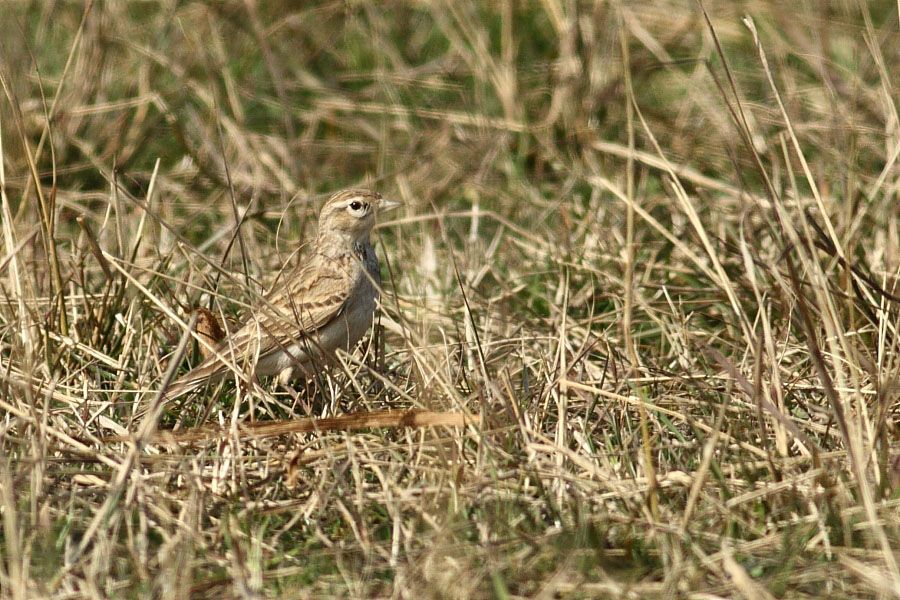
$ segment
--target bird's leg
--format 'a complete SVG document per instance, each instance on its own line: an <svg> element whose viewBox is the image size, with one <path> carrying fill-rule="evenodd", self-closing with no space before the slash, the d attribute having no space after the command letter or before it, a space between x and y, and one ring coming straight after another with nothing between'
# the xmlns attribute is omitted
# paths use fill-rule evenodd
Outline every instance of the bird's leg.
<svg viewBox="0 0 900 600"><path fill-rule="evenodd" d="M304 413L308 416L313 416L313 407L318 389L317 379L304 378L304 398L303 405Z"/></svg>
<svg viewBox="0 0 900 600"><path fill-rule="evenodd" d="M250 421L255 422L256 404L256 395L250 392L255 388L262 388L263 386L257 374L253 373L250 378L252 383L248 385L243 382L240 382L241 388L245 392L249 402ZM266 402L264 396L262 401Z"/></svg>
<svg viewBox="0 0 900 600"><path fill-rule="evenodd" d="M282 369L276 378L279 386L286 391L293 401L291 407L293 412L298 405L302 407L303 413L307 416L312 416L312 399L314 398L316 389L315 381L307 377L300 377L304 382L303 389L299 391L291 384L299 375L307 373L301 368L296 368L292 366Z"/></svg>
<svg viewBox="0 0 900 600"><path fill-rule="evenodd" d="M291 407L292 413L295 406L301 401L298 393L291 384L294 368L289 366L280 371L276 378L277 386L285 391L292 399Z"/></svg>

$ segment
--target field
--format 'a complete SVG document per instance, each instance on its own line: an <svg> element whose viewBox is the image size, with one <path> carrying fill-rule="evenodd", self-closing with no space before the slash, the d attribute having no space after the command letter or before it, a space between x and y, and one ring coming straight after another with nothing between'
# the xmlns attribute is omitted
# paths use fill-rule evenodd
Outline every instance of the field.
<svg viewBox="0 0 900 600"><path fill-rule="evenodd" d="M56 1L5 0L0 8L0 591L3 598L685 598L900 598L900 56L898 2L728 0L461 2ZM385 290L372 334L337 367L288 389L264 378L260 392L227 381L167 406L157 424L132 420L137 407L199 358L186 326L198 305L239 323L314 238L318 208L331 191L366 186L405 203L379 223L375 235ZM291 428L304 419L411 409L456 415L457 425Z"/></svg>

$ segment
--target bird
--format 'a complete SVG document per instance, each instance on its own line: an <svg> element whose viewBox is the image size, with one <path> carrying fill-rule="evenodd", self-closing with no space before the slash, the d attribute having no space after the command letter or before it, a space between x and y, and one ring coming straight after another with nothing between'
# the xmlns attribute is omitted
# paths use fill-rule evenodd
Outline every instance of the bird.
<svg viewBox="0 0 900 600"><path fill-rule="evenodd" d="M337 350L349 351L369 329L372 323L381 288L380 265L369 237L379 214L399 206L400 202L382 197L380 193L365 189L346 189L330 196L320 211L316 237L309 255L289 272L247 316L243 324L219 343L198 365L174 381L161 395L161 402L168 402L222 379L238 368L257 377L276 375L283 381L299 376L310 378L325 364L333 361Z"/></svg>

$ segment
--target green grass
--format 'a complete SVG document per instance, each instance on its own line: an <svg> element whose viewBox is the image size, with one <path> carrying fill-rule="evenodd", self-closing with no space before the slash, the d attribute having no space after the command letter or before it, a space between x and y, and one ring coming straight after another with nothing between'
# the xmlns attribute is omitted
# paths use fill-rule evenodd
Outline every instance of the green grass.
<svg viewBox="0 0 900 600"><path fill-rule="evenodd" d="M694 2L556 3L162 3L32 3L14 0L0 19L0 184L0 597L307 598L886 598L899 596L900 233L897 175L898 6L890 1L851 3L704 2L712 27ZM160 427L271 420L389 408L465 411L482 419L469 427L371 430L144 446L108 440L129 431L136 403L157 390L183 332L173 317L201 304L239 320L314 231L317 210L327 192L364 184L406 204L376 231L386 287L377 332L347 367L292 397L265 381L270 397L240 397L230 382L171 406ZM753 17L761 47L740 19ZM235 211L247 215L235 240ZM193 347L180 369L197 362Z"/></svg>

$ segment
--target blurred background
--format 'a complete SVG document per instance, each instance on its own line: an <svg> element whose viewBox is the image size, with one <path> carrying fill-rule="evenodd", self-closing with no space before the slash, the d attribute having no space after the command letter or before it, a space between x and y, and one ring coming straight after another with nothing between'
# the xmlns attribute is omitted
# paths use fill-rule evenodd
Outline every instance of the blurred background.
<svg viewBox="0 0 900 600"><path fill-rule="evenodd" d="M614 235L623 228L623 205L603 197L590 178L601 176L621 184L629 152L624 43L634 97L647 127L674 166L697 171L684 185L700 187L698 208L713 232L748 208L743 201L703 201L723 188L761 194L763 185L730 113L730 81L696 2L615 3L565 2L430 3L248 2L6 2L2 41L5 186L17 219L35 207L27 192L31 174L20 136L27 138L43 184L55 186L61 224L79 214L101 220L113 170L132 195L145 197L158 160L153 197L161 216L195 241L232 216L232 198L248 215L248 235L306 235L307 207L317 194L363 183L403 198L422 222L402 229L410 237L434 237L438 228L456 241L489 242L500 221L487 217L475 237L468 218L453 218L453 212L479 207L551 241L563 253L585 240L573 228ZM791 7L754 1L710 3L707 8L729 63L755 149L772 167L771 177L784 188L785 125L742 17L753 17L782 99L816 183L834 210L852 211L891 158L897 134L894 88L896 6L890 2L807 2ZM637 160L635 184L650 213L660 201L660 159L638 123L636 145L650 155ZM868 198L860 218L874 220L880 236L892 235L883 219L896 211L891 193ZM600 268L610 238L587 244ZM504 263L523 253L513 241L501 240ZM665 208L654 214L679 234ZM797 176L798 192L808 195L808 181ZM879 247L896 253L896 241Z"/></svg>

